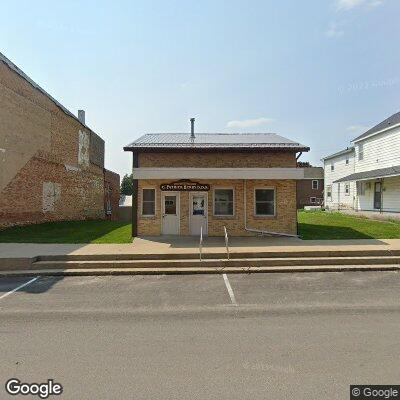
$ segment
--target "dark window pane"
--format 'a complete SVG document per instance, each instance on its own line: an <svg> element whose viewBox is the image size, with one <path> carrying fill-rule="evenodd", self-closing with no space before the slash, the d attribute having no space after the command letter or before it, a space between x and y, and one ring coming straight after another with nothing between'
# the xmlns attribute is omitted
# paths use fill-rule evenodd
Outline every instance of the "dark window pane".
<svg viewBox="0 0 400 400"><path fill-rule="evenodd" d="M274 215L274 205L272 202L264 203L259 202L261 203L256 203L256 214L259 215Z"/></svg>
<svg viewBox="0 0 400 400"><path fill-rule="evenodd" d="M233 201L233 190L231 189L216 189L215 192L215 201Z"/></svg>
<svg viewBox="0 0 400 400"><path fill-rule="evenodd" d="M143 202L143 215L154 215L155 213L155 203L153 202Z"/></svg>
<svg viewBox="0 0 400 400"><path fill-rule="evenodd" d="M256 189L256 201L274 201L274 190L272 189Z"/></svg>
<svg viewBox="0 0 400 400"><path fill-rule="evenodd" d="M155 199L155 190L153 189L143 189L143 200L146 201L154 201Z"/></svg>
<svg viewBox="0 0 400 400"><path fill-rule="evenodd" d="M204 196L193 196L192 203L192 211L193 215L205 215L205 200Z"/></svg>
<svg viewBox="0 0 400 400"><path fill-rule="evenodd" d="M233 204L232 202L226 203L228 202L216 202L215 205L215 215L233 215Z"/></svg>
<svg viewBox="0 0 400 400"><path fill-rule="evenodd" d="M164 203L165 201L165 214L172 215L176 215L176 196L165 196Z"/></svg>
<svg viewBox="0 0 400 400"><path fill-rule="evenodd" d="M229 216L233 215L233 189L216 189L214 195L214 211L215 215L225 216L225 215Z"/></svg>

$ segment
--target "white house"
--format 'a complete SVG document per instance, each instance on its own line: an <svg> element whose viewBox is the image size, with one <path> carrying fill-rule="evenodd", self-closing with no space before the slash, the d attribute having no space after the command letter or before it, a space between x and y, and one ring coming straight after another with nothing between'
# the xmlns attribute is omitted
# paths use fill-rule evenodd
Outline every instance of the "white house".
<svg viewBox="0 0 400 400"><path fill-rule="evenodd" d="M324 158L325 184L325 203L327 208L337 209L342 207L362 211L395 212L400 212L400 112L393 115L353 140L351 148ZM344 189L345 200L343 200L343 187ZM348 165L346 160L348 156Z"/></svg>
<svg viewBox="0 0 400 400"><path fill-rule="evenodd" d="M349 148L326 157L322 159L324 163L324 203L326 208L331 209L354 209L355 205L355 182L350 181L337 183L337 180L355 172L355 166L354 147L349 147Z"/></svg>

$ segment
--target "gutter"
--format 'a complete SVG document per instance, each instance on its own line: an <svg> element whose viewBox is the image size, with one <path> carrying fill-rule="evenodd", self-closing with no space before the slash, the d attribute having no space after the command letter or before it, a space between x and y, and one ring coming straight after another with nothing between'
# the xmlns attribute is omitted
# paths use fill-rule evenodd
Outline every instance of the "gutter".
<svg viewBox="0 0 400 400"><path fill-rule="evenodd" d="M245 231L254 233L258 233L262 235L266 234L267 235L276 236L293 237L298 238L299 236L298 235L294 235L283 233L274 232L252 228L247 227L247 180L243 180L244 201L244 225Z"/></svg>

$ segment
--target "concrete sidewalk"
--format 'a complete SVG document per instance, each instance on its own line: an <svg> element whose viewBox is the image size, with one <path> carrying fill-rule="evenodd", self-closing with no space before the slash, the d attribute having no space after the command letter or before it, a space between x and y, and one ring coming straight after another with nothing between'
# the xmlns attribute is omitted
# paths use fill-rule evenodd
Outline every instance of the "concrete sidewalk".
<svg viewBox="0 0 400 400"><path fill-rule="evenodd" d="M166 254L178 254L187 255L200 253L198 239L193 237L144 237L135 239L132 244L42 244L0 243L0 259L27 258L32 258L40 256L77 255L110 255L133 254L137 255ZM229 247L231 254L250 253L271 253L326 252L332 253L343 251L396 251L400 250L400 239L366 239L344 240L302 240L297 238L233 237L229 241ZM203 245L203 254L226 254L224 238L205 238Z"/></svg>

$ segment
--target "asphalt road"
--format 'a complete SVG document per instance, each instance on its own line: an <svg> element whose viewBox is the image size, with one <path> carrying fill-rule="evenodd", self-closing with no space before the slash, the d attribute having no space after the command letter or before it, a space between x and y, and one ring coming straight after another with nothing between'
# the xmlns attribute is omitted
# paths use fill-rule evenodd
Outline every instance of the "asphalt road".
<svg viewBox="0 0 400 400"><path fill-rule="evenodd" d="M26 396L12 397L5 392L4 383L13 376L24 382L44 382L50 377L63 385L64 393L55 399L251 399L349 399L349 384L399 384L400 324L400 275L396 272L346 272L342 273L318 273L229 275L225 281L221 275L165 276L140 276L40 278L13 292L32 278L0 278L0 399L31 398Z"/></svg>

